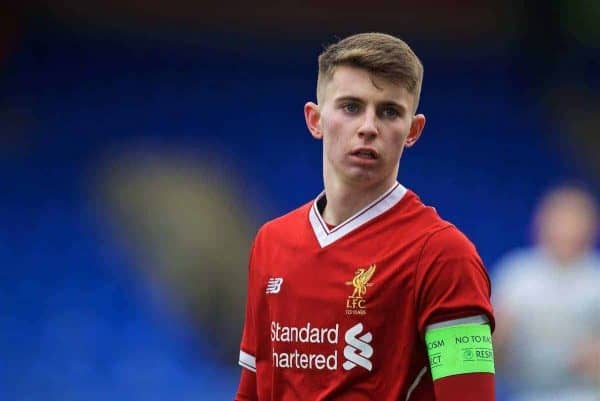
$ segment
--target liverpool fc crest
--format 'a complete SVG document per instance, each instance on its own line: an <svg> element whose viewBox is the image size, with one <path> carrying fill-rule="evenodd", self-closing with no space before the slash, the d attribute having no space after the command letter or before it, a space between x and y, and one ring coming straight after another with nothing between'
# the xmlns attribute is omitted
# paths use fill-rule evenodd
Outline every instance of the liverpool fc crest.
<svg viewBox="0 0 600 401"><path fill-rule="evenodd" d="M352 285L354 288L352 294L348 296L346 304L346 314L351 315L359 314L362 315L366 314L366 301L364 297L367 291L367 287L373 285L370 281L376 269L376 265L372 264L367 268L360 268L356 270L353 280L345 283L348 285Z"/></svg>

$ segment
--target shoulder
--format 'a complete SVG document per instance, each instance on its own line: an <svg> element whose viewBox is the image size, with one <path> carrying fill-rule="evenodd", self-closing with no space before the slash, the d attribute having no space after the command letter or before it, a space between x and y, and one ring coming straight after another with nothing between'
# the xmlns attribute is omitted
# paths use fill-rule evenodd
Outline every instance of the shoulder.
<svg viewBox="0 0 600 401"><path fill-rule="evenodd" d="M448 285L455 282L471 282L476 281L480 284L479 288L485 288L488 293L491 289L489 275L474 244L456 227L447 222L446 225L429 234L422 249L417 266L417 279L424 283L438 281Z"/></svg>
<svg viewBox="0 0 600 401"><path fill-rule="evenodd" d="M585 257L584 262L584 263L589 270L591 274L595 276L596 278L600 278L600 253L596 252L597 251L592 251Z"/></svg>
<svg viewBox="0 0 600 401"><path fill-rule="evenodd" d="M407 190L405 196L394 210L393 216L394 226L399 234L405 235L408 228L414 237L423 238L428 238L433 233L452 225L452 224L442 218L434 207L425 204L417 194L411 190Z"/></svg>
<svg viewBox="0 0 600 401"><path fill-rule="evenodd" d="M258 232L257 236L260 235L270 235L279 233L282 231L288 231L298 226L300 224L307 223L308 214L312 205L313 201L311 201L285 214L268 221L262 225Z"/></svg>
<svg viewBox="0 0 600 401"><path fill-rule="evenodd" d="M502 256L493 269L494 273L494 280L499 294L503 292L505 288L512 288L513 291L519 283L523 283L524 288L528 286L530 282L535 281L546 273L548 269L549 262L541 250L537 248L533 247L531 248L519 248L511 251Z"/></svg>
<svg viewBox="0 0 600 401"><path fill-rule="evenodd" d="M445 227L439 229L431 233L423 246L417 265L417 277L425 281L437 279L449 282L453 280L464 280L470 276L476 276L484 281L489 288L489 277L481 258L472 242L458 229L454 226L448 223Z"/></svg>
<svg viewBox="0 0 600 401"><path fill-rule="evenodd" d="M420 257L416 267L415 282L415 301L421 313L419 320L419 326L422 331L428 322L450 320L461 317L485 314L494 328L494 319L490 302L491 288L491 283L484 265L474 245L460 230L450 223L446 223L444 227L430 233L422 249Z"/></svg>
<svg viewBox="0 0 600 401"><path fill-rule="evenodd" d="M281 244L287 240L293 241L298 236L305 235L308 225L308 215L313 202L311 201L283 215L268 221L259 228L255 237L253 247L253 252L257 249L263 249L266 247L271 247L275 244Z"/></svg>
<svg viewBox="0 0 600 401"><path fill-rule="evenodd" d="M506 253L502 256L498 262L498 267L505 268L512 268L516 265L520 266L527 265L533 265L543 263L544 256L542 251L535 247L523 247L514 249Z"/></svg>
<svg viewBox="0 0 600 401"><path fill-rule="evenodd" d="M428 237L424 246L424 252L426 252L437 256L446 258L459 257L472 254L477 252L473 243L468 239L466 235L455 226L448 222L443 222L436 230L431 232Z"/></svg>
<svg viewBox="0 0 600 401"><path fill-rule="evenodd" d="M469 253L476 252L475 246L465 234L451 222L444 219L435 208L424 203L417 194L409 190L407 194L407 204L406 208L409 214L414 217L411 222L413 229L422 230L425 239L423 247L424 252L434 253L446 256L459 255L462 253Z"/></svg>

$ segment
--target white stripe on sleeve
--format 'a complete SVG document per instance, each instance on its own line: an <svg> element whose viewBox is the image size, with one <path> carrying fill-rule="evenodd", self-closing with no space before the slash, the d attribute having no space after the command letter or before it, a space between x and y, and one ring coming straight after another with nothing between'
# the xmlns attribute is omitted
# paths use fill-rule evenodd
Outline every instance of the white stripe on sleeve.
<svg viewBox="0 0 600 401"><path fill-rule="evenodd" d="M256 360L255 356L252 355L241 350L240 351L239 360L239 364L243 367L253 372L256 372Z"/></svg>
<svg viewBox="0 0 600 401"><path fill-rule="evenodd" d="M406 399L404 400L408 401L409 400L412 393L418 385L423 377L427 371L427 367L425 365L418 374L414 381L409 388L407 392Z"/></svg>
<svg viewBox="0 0 600 401"><path fill-rule="evenodd" d="M442 322L429 325L426 327L426 331L446 327L467 324L485 324L489 323L489 318L485 315L476 315L476 316L454 319Z"/></svg>

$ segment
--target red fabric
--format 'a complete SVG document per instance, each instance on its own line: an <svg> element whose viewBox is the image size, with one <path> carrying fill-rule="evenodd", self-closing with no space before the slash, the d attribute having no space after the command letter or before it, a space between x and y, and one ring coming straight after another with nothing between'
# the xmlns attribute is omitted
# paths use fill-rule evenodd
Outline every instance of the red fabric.
<svg viewBox="0 0 600 401"><path fill-rule="evenodd" d="M432 323L481 314L487 315L490 320L490 325L493 331L495 324L489 299L491 294L490 280L481 260L473 244L458 230L453 225L436 232L429 237L420 257L416 273L416 305L418 309L418 329L422 339L424 335L426 326Z"/></svg>
<svg viewBox="0 0 600 401"><path fill-rule="evenodd" d="M435 397L435 401L495 401L495 378L493 374L485 373L473 373L469 374L450 376L439 379L434 382Z"/></svg>
<svg viewBox="0 0 600 401"><path fill-rule="evenodd" d="M246 319L241 347L244 354L240 364L254 364L256 384L241 387L240 397L263 401L286 401L328 399L352 401L404 399L411 388L410 401L434 401L436 392L442 398L455 387L445 390L445 384L434 384L428 370L429 362L423 339L425 327L434 322L485 313L493 326L489 279L474 246L458 229L438 216L435 209L426 206L409 190L399 202L390 204L388 209L325 246L318 242L319 234L332 237L352 226L352 222L345 222L324 234L311 203L264 225L256 236L250 261ZM354 283L359 274L373 266L377 266L359 294ZM443 380L450 383L466 380L462 378ZM486 385L467 383L474 388ZM300 332L311 334L299 339ZM279 283L273 291L273 279ZM466 375L477 381L477 375ZM464 398L443 398L460 401ZM358 216L369 215L368 210Z"/></svg>
<svg viewBox="0 0 600 401"><path fill-rule="evenodd" d="M248 268L248 278L246 304L244 325L242 335L240 350L254 357L256 356L257 342L257 329L255 325L256 320L255 305L255 297L250 295L255 291L255 274L252 267L254 263L255 243L253 243L250 254ZM253 370L256 370L256 366L252 366ZM242 362L240 358L240 364L243 366Z"/></svg>
<svg viewBox="0 0 600 401"><path fill-rule="evenodd" d="M246 369L242 369L241 374L240 381L237 393L234 400L237 401L258 401L257 395L256 384L256 374Z"/></svg>
<svg viewBox="0 0 600 401"><path fill-rule="evenodd" d="M495 401L495 384L494 375L485 373L475 373L471 374L457 375L439 379L434 382L435 400L438 401ZM258 401L256 393L256 375L246 369L242 369L239 387L234 401Z"/></svg>

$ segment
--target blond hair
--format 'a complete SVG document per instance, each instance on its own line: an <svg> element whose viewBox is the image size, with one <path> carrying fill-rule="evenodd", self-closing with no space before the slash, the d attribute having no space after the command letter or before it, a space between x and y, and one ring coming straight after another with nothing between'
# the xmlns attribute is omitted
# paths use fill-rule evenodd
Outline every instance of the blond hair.
<svg viewBox="0 0 600 401"><path fill-rule="evenodd" d="M362 33L347 37L327 47L318 58L319 66L319 71L317 83L317 99L320 104L324 99L324 89L326 85L332 78L337 66L344 65L365 69L370 73L390 81L395 84L402 85L408 92L414 96L414 110L416 110L419 100L423 76L423 65L407 43L400 39L390 35L381 33Z"/></svg>

